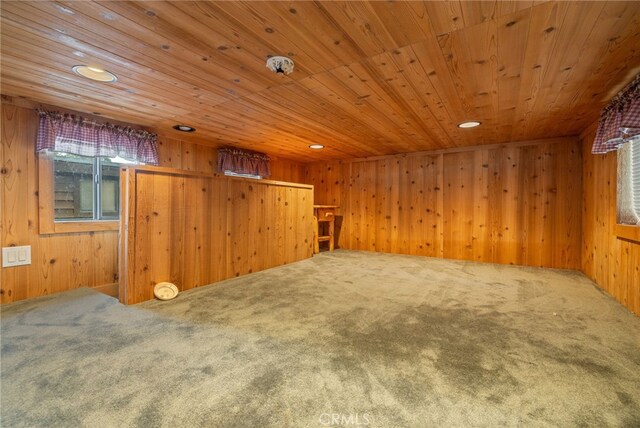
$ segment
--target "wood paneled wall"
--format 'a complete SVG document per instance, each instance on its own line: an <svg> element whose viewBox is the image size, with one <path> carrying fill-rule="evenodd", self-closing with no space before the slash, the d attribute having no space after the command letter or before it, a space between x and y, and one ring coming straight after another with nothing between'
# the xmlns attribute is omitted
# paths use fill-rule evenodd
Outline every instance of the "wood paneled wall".
<svg viewBox="0 0 640 428"><path fill-rule="evenodd" d="M431 152L330 163L315 163L307 165L306 182L315 185L315 204L339 204L339 245L343 248L523 265L580 269L581 219L581 150L576 137L507 145L491 146L456 152Z"/></svg>
<svg viewBox="0 0 640 428"><path fill-rule="evenodd" d="M211 173L215 172L217 167L217 147L195 144L187 142L177 139L160 135L159 138L159 166L164 167L181 169L187 171ZM270 163L271 173L270 180L298 183L302 183L305 176L305 165L291 160L270 156Z"/></svg>
<svg viewBox="0 0 640 428"><path fill-rule="evenodd" d="M114 284L118 281L117 232L101 232L43 235L38 234L38 176L35 146L38 118L33 108L16 105L10 98L4 97L1 106L1 133L2 141L0 165L1 184L0 189L1 212L0 225L0 241L2 246L21 245L32 245L32 264L27 266L4 268L0 270L0 302L5 303L85 286L107 291L116 290ZM160 166L211 173L216 163L216 149L161 136L159 150ZM305 167L299 163L278 159L272 161L273 179L282 180L302 181Z"/></svg>
<svg viewBox="0 0 640 428"><path fill-rule="evenodd" d="M617 157L615 151L605 155L592 155L591 150L596 130L595 123L581 135L584 162L583 171L583 220L582 270L604 290L634 313L640 316L640 242L619 238L616 233L615 224Z"/></svg>
<svg viewBox="0 0 640 428"><path fill-rule="evenodd" d="M2 268L0 276L1 302L5 303L85 286L93 287L115 283L117 279L117 232L99 232L70 234L38 235L38 176L35 146L38 118L33 110L2 103L2 150L1 169L2 181L0 198L2 202L1 219L2 230L1 241L2 246L31 245L32 264L26 266Z"/></svg>
<svg viewBox="0 0 640 428"><path fill-rule="evenodd" d="M153 288L158 282L168 281L177 285L181 291L310 257L312 253L313 223L313 186L263 180L259 181L214 175L193 174L170 170L127 168L123 182L123 193L127 202L121 224L123 233L121 252L124 258L121 268L120 300L127 304L138 303L153 298Z"/></svg>

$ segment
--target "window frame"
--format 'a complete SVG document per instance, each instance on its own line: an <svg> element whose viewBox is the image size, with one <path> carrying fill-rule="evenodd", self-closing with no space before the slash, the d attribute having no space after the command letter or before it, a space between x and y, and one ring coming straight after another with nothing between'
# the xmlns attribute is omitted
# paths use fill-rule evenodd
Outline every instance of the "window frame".
<svg viewBox="0 0 640 428"><path fill-rule="evenodd" d="M55 221L54 202L54 154L49 152L40 152L37 157L38 167L38 196L39 230L39 234L50 234L84 232L115 231L119 230L120 219L106 220L95 220Z"/></svg>
<svg viewBox="0 0 640 428"><path fill-rule="evenodd" d="M636 225L620 223L618 221L618 203L617 198L619 182L618 181L618 159L619 155L616 150L615 175L615 188L613 196L615 200L615 204L613 206L612 213L614 228L614 233L618 238L636 242L640 242L640 225ZM636 144L640 147L640 140L636 140Z"/></svg>
<svg viewBox="0 0 640 428"><path fill-rule="evenodd" d="M226 176L232 177L249 178L247 179L261 180L264 178L263 177L259 175L251 174L237 173L233 171L229 170L224 170L223 174Z"/></svg>

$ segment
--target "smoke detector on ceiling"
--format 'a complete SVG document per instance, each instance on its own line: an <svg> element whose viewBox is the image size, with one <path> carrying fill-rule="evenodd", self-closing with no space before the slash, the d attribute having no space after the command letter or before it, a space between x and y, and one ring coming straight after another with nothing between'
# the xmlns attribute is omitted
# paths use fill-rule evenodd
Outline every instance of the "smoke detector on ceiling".
<svg viewBox="0 0 640 428"><path fill-rule="evenodd" d="M282 56L274 56L267 59L266 67L272 71L276 73L281 73L287 75L292 74L294 67L294 62L290 58Z"/></svg>

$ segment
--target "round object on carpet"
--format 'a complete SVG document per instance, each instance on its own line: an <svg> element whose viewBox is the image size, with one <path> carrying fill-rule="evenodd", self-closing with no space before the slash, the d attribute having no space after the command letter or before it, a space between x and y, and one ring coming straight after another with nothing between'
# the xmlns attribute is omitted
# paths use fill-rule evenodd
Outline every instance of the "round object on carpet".
<svg viewBox="0 0 640 428"><path fill-rule="evenodd" d="M179 291L177 287L173 284L168 282L159 282L154 288L154 295L157 299L162 300L170 300L174 298L178 295Z"/></svg>

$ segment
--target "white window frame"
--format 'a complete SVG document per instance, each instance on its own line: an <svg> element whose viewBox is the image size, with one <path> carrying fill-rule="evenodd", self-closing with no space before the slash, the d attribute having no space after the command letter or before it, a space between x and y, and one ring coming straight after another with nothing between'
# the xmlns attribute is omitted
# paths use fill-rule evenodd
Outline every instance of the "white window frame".
<svg viewBox="0 0 640 428"><path fill-rule="evenodd" d="M618 238L638 242L640 242L640 135L632 140L624 144L617 154L616 203L612 209L615 209L614 217L615 221L615 234Z"/></svg>
<svg viewBox="0 0 640 428"><path fill-rule="evenodd" d="M119 229L120 219L85 220L55 221L54 198L55 198L54 181L54 153L43 151L38 154L38 195L39 217L39 234L46 234L71 233L85 232L116 231Z"/></svg>
<svg viewBox="0 0 640 428"><path fill-rule="evenodd" d="M223 175L235 177L239 177L255 179L262 179L262 176L259 175L249 174L236 173L232 171L228 170L225 170Z"/></svg>

